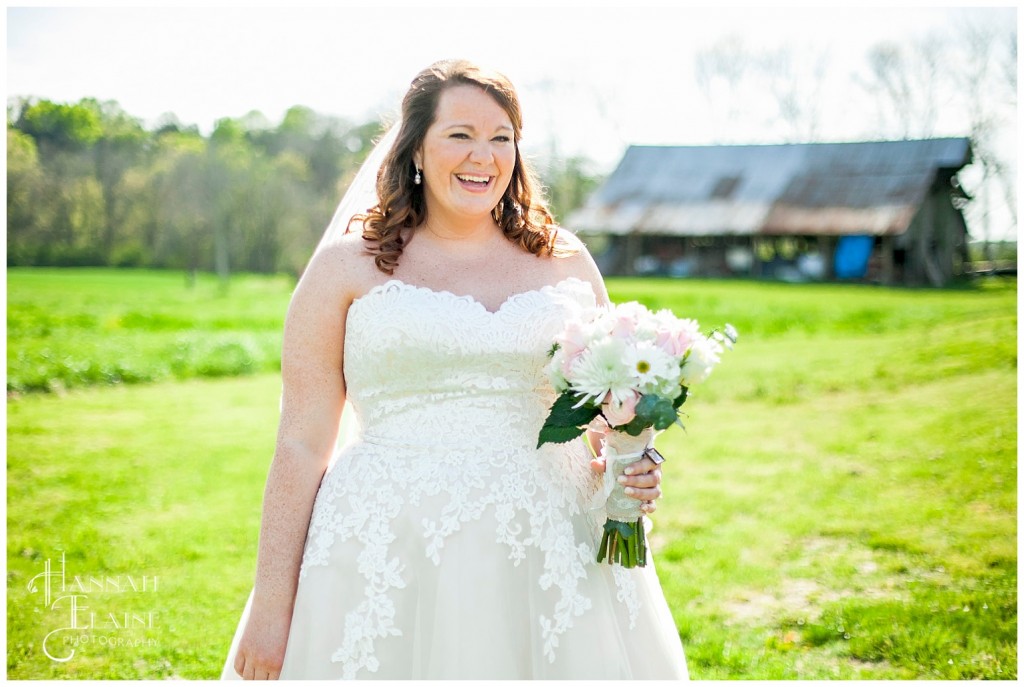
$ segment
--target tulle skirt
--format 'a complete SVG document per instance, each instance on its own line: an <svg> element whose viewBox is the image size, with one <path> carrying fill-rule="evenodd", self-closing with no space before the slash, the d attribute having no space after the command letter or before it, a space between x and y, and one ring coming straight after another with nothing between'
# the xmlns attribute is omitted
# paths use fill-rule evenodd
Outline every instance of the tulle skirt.
<svg viewBox="0 0 1024 687"><path fill-rule="evenodd" d="M356 441L329 469L318 492L306 544L281 679L687 679L686 663L680 640L650 557L647 567L628 570L593 560L604 514L595 513L569 479L556 489L541 468L511 469L514 458L467 463L447 453L449 465L430 466L420 445L403 465L397 447ZM237 647L249 615L251 595L239 621L221 679L240 679L234 669ZM590 479L586 455L576 456L580 475ZM444 489L422 489L432 479L445 482ZM473 466L454 471L452 465Z"/></svg>

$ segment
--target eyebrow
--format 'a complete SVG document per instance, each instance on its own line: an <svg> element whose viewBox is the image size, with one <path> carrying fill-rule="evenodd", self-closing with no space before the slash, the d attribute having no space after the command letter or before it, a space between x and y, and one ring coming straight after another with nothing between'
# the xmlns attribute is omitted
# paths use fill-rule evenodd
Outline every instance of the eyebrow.
<svg viewBox="0 0 1024 687"><path fill-rule="evenodd" d="M473 125L464 123L456 123L445 127L445 131L455 128L465 128L476 131L476 129ZM501 125L494 130L499 131L509 131L514 132L513 126L508 125Z"/></svg>

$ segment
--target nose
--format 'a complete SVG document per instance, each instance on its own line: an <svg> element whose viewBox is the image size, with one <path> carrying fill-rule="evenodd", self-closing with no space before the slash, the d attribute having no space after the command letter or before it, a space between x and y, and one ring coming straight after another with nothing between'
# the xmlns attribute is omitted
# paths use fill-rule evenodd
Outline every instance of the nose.
<svg viewBox="0 0 1024 687"><path fill-rule="evenodd" d="M493 159L493 153L490 141L484 139L475 142L471 148L469 156L470 162L483 165L489 164Z"/></svg>

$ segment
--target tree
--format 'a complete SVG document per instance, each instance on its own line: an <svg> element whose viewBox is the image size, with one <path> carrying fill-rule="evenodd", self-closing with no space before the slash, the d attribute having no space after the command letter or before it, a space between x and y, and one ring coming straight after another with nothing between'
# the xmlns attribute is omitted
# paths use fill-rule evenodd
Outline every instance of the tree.
<svg viewBox="0 0 1024 687"><path fill-rule="evenodd" d="M769 139L772 133L786 141L805 142L818 140L822 115L820 108L822 88L825 82L830 58L828 53L812 47L781 46L777 48L759 50L747 47L739 36L731 35L698 52L694 61L695 79L713 114L713 121L721 123L726 133L716 133L715 139L725 142L733 142L736 136L730 132L743 130L745 124L755 124Z"/></svg>
<svg viewBox="0 0 1024 687"><path fill-rule="evenodd" d="M207 229L209 203L207 197L206 179L202 173L206 144L201 137L185 133L166 133L159 137L159 146L155 160L156 171L152 178L156 202L155 211L158 229L156 251L157 261L167 266L183 268L190 276L190 281L203 264L203 257L212 253Z"/></svg>
<svg viewBox="0 0 1024 687"><path fill-rule="evenodd" d="M582 206L589 196L601 181L601 177L592 170L592 163L584 157L574 156L565 159L559 158L549 160L542 175L548 198L549 206L557 221L563 221L570 212Z"/></svg>
<svg viewBox="0 0 1024 687"><path fill-rule="evenodd" d="M798 52L791 44L776 49L766 51L755 57L755 68L761 76L760 81L766 85L776 110L772 115L773 119L784 124L787 130L781 134L787 142L809 142L818 140L821 122L822 89L828 72L829 57L827 53L814 51Z"/></svg>
<svg viewBox="0 0 1024 687"><path fill-rule="evenodd" d="M8 128L7 133L7 255L8 265L31 264L35 261L34 243L32 234L38 223L38 200L42 189L43 173L39 160L37 147L32 137L15 129Z"/></svg>
<svg viewBox="0 0 1024 687"><path fill-rule="evenodd" d="M168 113L149 131L115 102L86 98L72 105L14 97L8 104L8 264L56 264L137 265L186 269L191 276L198 270L216 270L226 285L231 270L286 271L298 274L307 261L354 170L370 150L381 129L377 120L355 125L338 118L321 116L306 107L292 107L277 127L257 112L219 120L208 138Z"/></svg>
<svg viewBox="0 0 1024 687"><path fill-rule="evenodd" d="M875 98L883 131L891 137L908 138L926 138L932 136L936 128L941 102L937 87L942 81L943 61L948 45L946 37L939 32L931 32L924 37L899 43L887 42L877 44L868 51L869 75L857 77L858 84Z"/></svg>
<svg viewBox="0 0 1024 687"><path fill-rule="evenodd" d="M114 251L119 228L123 227L123 218L119 216L117 198L121 181L128 170L139 163L146 151L148 137L138 119L130 116L114 101L100 102L94 99L84 99L78 104L95 112L100 124L101 134L92 147L92 151L95 167L95 175L100 184L104 205L105 226L100 239L99 251L105 256L110 256Z"/></svg>
<svg viewBox="0 0 1024 687"><path fill-rule="evenodd" d="M962 94L975 161L980 169L980 179L967 190L977 201L970 210L982 228L986 255L991 258L991 243L995 229L993 220L995 207L1002 200L1014 228L1017 224L1016 195L1016 169L1015 158L1004 140L1016 117L1016 69L1008 64L1016 58L1015 31L1007 31L1001 35L1014 41L999 41L1000 30L990 24L984 24L965 16L958 23L954 36L959 46L960 58L950 72L958 91Z"/></svg>
<svg viewBox="0 0 1024 687"><path fill-rule="evenodd" d="M712 111L714 123L721 122L727 132L737 130L736 126L743 114L742 105L744 92L753 61L750 53L740 37L736 35L730 35L720 40L710 47L700 50L696 55L694 62L695 78L698 86ZM716 133L715 139L725 141L729 140L729 134Z"/></svg>
<svg viewBox="0 0 1024 687"><path fill-rule="evenodd" d="M87 105L58 104L47 100L42 100L28 106L22 110L16 124L18 129L33 137L41 145L51 145L62 150L79 150L87 148L97 141L102 135L102 127L99 115L94 109Z"/></svg>

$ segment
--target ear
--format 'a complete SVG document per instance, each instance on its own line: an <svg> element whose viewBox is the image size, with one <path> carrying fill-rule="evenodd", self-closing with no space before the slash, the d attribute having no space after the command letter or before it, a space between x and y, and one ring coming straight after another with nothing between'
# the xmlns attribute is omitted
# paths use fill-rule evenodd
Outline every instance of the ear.
<svg viewBox="0 0 1024 687"><path fill-rule="evenodd" d="M418 170L422 170L423 166L422 161L422 148L413 153L413 161L415 166Z"/></svg>

